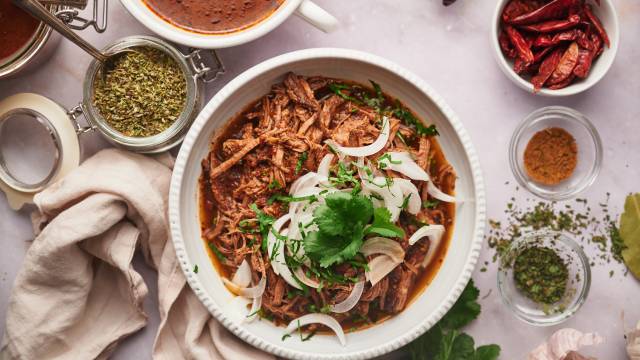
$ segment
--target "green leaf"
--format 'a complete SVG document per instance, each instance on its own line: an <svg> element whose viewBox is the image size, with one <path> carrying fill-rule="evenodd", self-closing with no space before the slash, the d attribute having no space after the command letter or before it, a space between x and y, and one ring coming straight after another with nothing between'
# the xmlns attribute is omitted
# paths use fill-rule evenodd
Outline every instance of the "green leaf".
<svg viewBox="0 0 640 360"><path fill-rule="evenodd" d="M479 295L479 291L474 284L473 279L471 279L456 302L445 316L440 320L439 324L445 329L459 329L477 318L481 310L480 304L477 301Z"/></svg>
<svg viewBox="0 0 640 360"><path fill-rule="evenodd" d="M391 222L391 213L387 208L383 207L379 207L373 211L374 219L372 224L365 229L364 233L366 235L375 233L381 236L388 237L398 237L402 238L405 235L402 229Z"/></svg>
<svg viewBox="0 0 640 360"><path fill-rule="evenodd" d="M408 350L413 360L496 360L500 353L500 347L494 344L481 346L476 349L473 338L467 334L457 331L463 326L467 324L477 317L480 311L480 305L476 302L480 292L470 280L458 300L445 316L435 325L431 329L408 345Z"/></svg>
<svg viewBox="0 0 640 360"><path fill-rule="evenodd" d="M364 196L341 192L330 193L325 198L325 203L317 207L314 211L314 222L318 227L318 231L310 232L303 240L306 255L317 262L325 268L337 263L343 262L354 257L362 245L364 234L364 226L369 223L373 214L373 205L371 200Z"/></svg>
<svg viewBox="0 0 640 360"><path fill-rule="evenodd" d="M622 256L626 265L636 278L640 279L640 193L636 193L628 195L625 202L624 211L621 216L619 232L624 242L625 248L622 252Z"/></svg>
<svg viewBox="0 0 640 360"><path fill-rule="evenodd" d="M406 108L402 106L399 100L396 100L396 107L393 111L393 115L403 121L406 125L415 127L416 131L419 135L434 136L440 135L439 133L434 125L425 126L423 122L414 116L412 112Z"/></svg>
<svg viewBox="0 0 640 360"><path fill-rule="evenodd" d="M495 344L489 345L484 345L477 348L475 353L474 360L495 360L499 357L501 350L499 346Z"/></svg>

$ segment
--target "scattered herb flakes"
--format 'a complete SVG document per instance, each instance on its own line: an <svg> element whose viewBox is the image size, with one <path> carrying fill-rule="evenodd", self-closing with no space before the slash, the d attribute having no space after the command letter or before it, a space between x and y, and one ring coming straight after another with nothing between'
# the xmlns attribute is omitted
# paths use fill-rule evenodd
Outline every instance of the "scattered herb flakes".
<svg viewBox="0 0 640 360"><path fill-rule="evenodd" d="M480 312L480 305L477 301L480 292L474 285L473 280L470 280L457 301L449 311L439 322L424 334L407 346L412 360L496 360L500 353L500 347L494 344L481 346L476 348L474 341L468 334L459 331L459 329L476 319Z"/></svg>
<svg viewBox="0 0 640 360"><path fill-rule="evenodd" d="M300 156L297 161L294 173L296 175L300 172L302 168L304 163L308 158L308 154L305 150Z"/></svg>
<svg viewBox="0 0 640 360"><path fill-rule="evenodd" d="M209 247L213 252L215 254L219 261L223 262L226 260L226 256L220 252L220 250L216 247L215 243L211 242L207 244L209 245Z"/></svg>
<svg viewBox="0 0 640 360"><path fill-rule="evenodd" d="M126 136L137 137L146 137L156 135L170 127L183 111L186 101L187 86L183 73L176 61L160 50L148 47L137 47L135 52L130 52L121 57L115 64L114 69L107 73L104 81L96 78L93 102L98 111L112 128Z"/></svg>
<svg viewBox="0 0 640 360"><path fill-rule="evenodd" d="M617 234L617 230L608 209L609 196L607 192L606 200L592 208L587 199L580 198L570 201L560 203L539 201L529 198L525 200L525 205L518 206L513 196L505 206L503 221L489 219L489 227L485 238L489 247L494 250L493 263L504 256L513 241L525 233L542 229L569 233L582 247L591 246L596 250L595 254L591 252L591 266L609 264L612 260L621 263L622 259L621 254L624 244Z"/></svg>
<svg viewBox="0 0 640 360"><path fill-rule="evenodd" d="M193 270L193 272L197 274L198 272L198 266L199 265L195 264Z"/></svg>
<svg viewBox="0 0 640 360"><path fill-rule="evenodd" d="M621 252L625 264L636 278L640 279L640 193L635 193L627 196L624 207L624 211L620 218L620 223L619 234L623 241L625 247Z"/></svg>

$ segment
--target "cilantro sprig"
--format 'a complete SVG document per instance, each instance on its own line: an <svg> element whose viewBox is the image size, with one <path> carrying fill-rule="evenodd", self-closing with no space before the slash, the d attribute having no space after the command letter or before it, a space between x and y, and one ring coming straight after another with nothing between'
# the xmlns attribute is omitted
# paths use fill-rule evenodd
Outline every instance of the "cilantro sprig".
<svg viewBox="0 0 640 360"><path fill-rule="evenodd" d="M478 317L481 309L480 305L477 301L479 292L471 279L457 301L449 311L439 322L423 335L406 346L413 360L496 360L500 353L500 347L495 344L481 346L476 348L473 338L467 334L458 330Z"/></svg>
<svg viewBox="0 0 640 360"><path fill-rule="evenodd" d="M317 262L321 267L326 268L334 264L345 262L355 257L363 243L365 235L376 234L387 237L403 237L405 232L390 221L391 213L385 208L373 208L372 200L366 196L351 193L337 192L326 195L325 202L314 210L314 222L319 230L309 232L303 240L304 249L308 257Z"/></svg>

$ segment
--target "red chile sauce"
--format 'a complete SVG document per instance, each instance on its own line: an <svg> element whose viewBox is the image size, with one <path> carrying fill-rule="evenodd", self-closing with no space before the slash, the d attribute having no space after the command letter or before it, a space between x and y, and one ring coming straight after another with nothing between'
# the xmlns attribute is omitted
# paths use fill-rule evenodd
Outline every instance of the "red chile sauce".
<svg viewBox="0 0 640 360"><path fill-rule="evenodd" d="M254 25L269 16L282 4L284 0L143 0L151 10L166 21L177 27L194 32L209 34L224 34L242 30Z"/></svg>
<svg viewBox="0 0 640 360"><path fill-rule="evenodd" d="M11 0L0 0L0 60L8 57L14 54L23 48L31 39L35 33L38 27L40 22L13 4Z"/></svg>

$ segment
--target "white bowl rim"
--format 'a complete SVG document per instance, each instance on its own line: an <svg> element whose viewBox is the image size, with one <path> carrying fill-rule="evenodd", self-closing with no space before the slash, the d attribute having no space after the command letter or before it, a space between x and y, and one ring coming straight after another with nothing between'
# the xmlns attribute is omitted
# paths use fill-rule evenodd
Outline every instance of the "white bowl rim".
<svg viewBox="0 0 640 360"><path fill-rule="evenodd" d="M453 305L467 284L475 268L483 242L486 217L486 203L484 185L480 164L475 149L465 128L453 111L431 87L416 75L394 63L378 56L356 50L337 48L311 48L283 54L267 60L247 70L232 80L213 97L197 117L185 138L174 165L169 194L169 219L172 238L177 257L188 283L201 302L219 322L238 337L253 346L281 357L300 359L365 359L383 355L404 346L431 328ZM475 195L475 222L473 226L473 236L465 264L456 281L449 291L445 300L440 303L435 311L425 318L421 323L405 333L393 338L385 343L377 345L367 350L347 352L339 354L326 354L302 352L273 344L253 335L231 321L202 288L199 277L191 271L193 265L187 253L182 235L180 216L180 189L188 158L197 139L213 111L247 83L268 70L290 63L319 58L342 59L364 62L381 68L392 73L414 85L419 91L429 97L450 123L461 143L471 171Z"/></svg>
<svg viewBox="0 0 640 360"><path fill-rule="evenodd" d="M600 81L607 73L613 64L618 50L620 31L618 15L612 0L601 0L601 8L607 7L607 11L612 14L612 29L608 29L608 34L610 38L611 47L604 50L610 53L610 59L603 71L595 74L592 71L587 78L578 83L572 84L564 88L555 90L549 89L544 87L535 94L550 97L558 97L574 95L580 93L589 89ZM509 0L497 0L493 15L490 35L495 59L503 73L520 88L534 94L534 86L529 82L516 73L507 61L501 50L498 40L498 31L502 10ZM611 37L612 33L615 36Z"/></svg>
<svg viewBox="0 0 640 360"><path fill-rule="evenodd" d="M142 0L119 0L126 10L137 20L150 30L162 37L176 43L193 47L204 49L214 49L225 48L240 45L252 41L265 35L276 28L295 12L303 0L286 0L271 14L257 23L245 29L227 34L206 34L189 31L171 24L163 19L159 16L153 13Z"/></svg>

